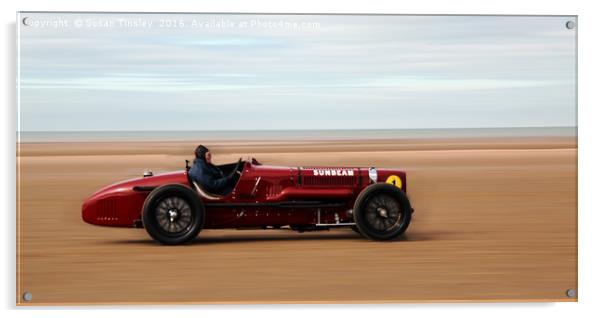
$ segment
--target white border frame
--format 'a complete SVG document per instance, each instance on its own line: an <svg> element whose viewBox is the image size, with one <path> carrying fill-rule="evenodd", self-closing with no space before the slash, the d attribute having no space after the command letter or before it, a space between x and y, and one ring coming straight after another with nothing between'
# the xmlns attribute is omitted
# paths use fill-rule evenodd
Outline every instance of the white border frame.
<svg viewBox="0 0 602 318"><path fill-rule="evenodd" d="M132 310L140 310L144 317L162 317L177 309L177 316L189 317L201 315L232 316L231 310L245 310L244 316L258 317L287 315L295 317L319 314L333 315L335 310L346 316L357 317L369 315L413 316L422 314L431 317L480 317L486 315L492 318L519 314L524 315L542 314L548 317L589 316L600 315L601 262L602 258L599 247L602 220L597 182L601 178L599 164L602 160L597 135L601 135L599 118L602 103L599 79L602 75L600 59L602 52L599 32L602 28L601 13L595 1L541 1L509 0L501 2L473 1L469 0L443 1L426 0L409 2L388 3L380 0L364 1L335 1L329 2L313 0L291 3L280 1L257 1L252 3L242 0L236 0L220 2L173 0L163 2L153 1L126 1L112 0L84 3L80 1L66 0L49 2L24 0L17 3L3 2L1 12L3 24L3 52L4 74L1 85L4 98L2 140L4 153L1 174L4 178L0 186L4 207L3 220L4 232L2 272L5 284L1 290L3 310L11 310L7 316L44 316L55 314L65 317L78 317L84 314L101 318L108 313L97 309L119 310L123 315ZM15 308L15 226L16 190L15 186L16 108L17 99L15 86L16 62L15 37L16 32L15 15L16 11L124 11L187 12L223 12L242 13L246 12L297 13L389 13L412 14L513 14L536 15L579 15L578 86L579 166L578 193L579 201L579 303L515 303L459 304L341 305L223 305L201 306L108 306L83 307L88 310L84 313L71 307L55 307L30 309L23 307Z"/></svg>

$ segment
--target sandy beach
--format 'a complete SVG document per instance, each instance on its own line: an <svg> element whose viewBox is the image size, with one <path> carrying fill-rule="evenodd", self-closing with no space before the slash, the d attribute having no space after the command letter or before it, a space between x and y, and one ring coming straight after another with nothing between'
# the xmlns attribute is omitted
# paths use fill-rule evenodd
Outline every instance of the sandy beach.
<svg viewBox="0 0 602 318"><path fill-rule="evenodd" d="M282 230L204 230L194 243L184 246L162 246L154 243L143 229L97 227L82 222L80 213L81 201L98 189L113 182L140 176L144 169L151 169L156 173L184 169L184 159L192 159L194 142L127 142L25 143L18 145L17 304L22 305L145 303L269 303L477 301L576 301L565 294L567 289L577 289L577 146L575 138L565 137L473 138L403 140L319 141L306 142L260 141L247 142L217 141L203 142L213 151L215 163L226 163L244 156L253 156L265 164L291 166L303 165L396 167L407 170L409 197L415 210L413 221L404 237L391 242L376 242L365 239L349 229L304 233ZM25 303L19 296L30 291L34 300Z"/></svg>

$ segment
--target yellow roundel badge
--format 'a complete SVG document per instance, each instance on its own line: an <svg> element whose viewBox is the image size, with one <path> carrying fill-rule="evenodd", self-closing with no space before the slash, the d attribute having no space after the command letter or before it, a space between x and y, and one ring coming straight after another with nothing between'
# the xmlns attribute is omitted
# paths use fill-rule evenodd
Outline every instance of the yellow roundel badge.
<svg viewBox="0 0 602 318"><path fill-rule="evenodd" d="M393 185L401 189L402 187L402 181L400 177L396 175L391 175L386 179L386 183L392 184Z"/></svg>

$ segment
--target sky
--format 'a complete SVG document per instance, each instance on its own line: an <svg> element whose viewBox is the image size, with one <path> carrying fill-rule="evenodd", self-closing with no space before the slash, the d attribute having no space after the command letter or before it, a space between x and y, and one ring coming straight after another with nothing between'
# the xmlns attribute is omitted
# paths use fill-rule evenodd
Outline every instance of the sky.
<svg viewBox="0 0 602 318"><path fill-rule="evenodd" d="M267 15L21 13L19 20L19 131L183 130L379 129L576 126L576 29L568 29L565 23L575 17L480 16Z"/></svg>

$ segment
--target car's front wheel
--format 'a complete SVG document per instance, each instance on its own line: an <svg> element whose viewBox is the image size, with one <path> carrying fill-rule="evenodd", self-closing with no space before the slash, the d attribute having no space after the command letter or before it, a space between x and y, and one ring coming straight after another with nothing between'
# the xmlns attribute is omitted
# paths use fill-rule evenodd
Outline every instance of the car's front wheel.
<svg viewBox="0 0 602 318"><path fill-rule="evenodd" d="M354 206L353 213L356 226L360 233L366 237L377 240L389 240L397 237L404 233L410 223L412 210L410 203L405 193L395 186L387 183L379 183L368 186L364 189L357 198Z"/></svg>
<svg viewBox="0 0 602 318"><path fill-rule="evenodd" d="M152 191L146 199L143 207L142 218L144 227L149 235L155 240L163 244L173 245L186 243L196 238L203 227L205 214L204 207L202 203L192 190L184 186L177 184L171 184L159 187Z"/></svg>

